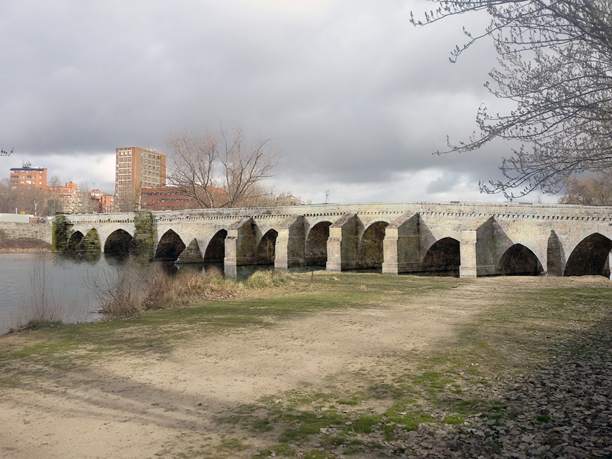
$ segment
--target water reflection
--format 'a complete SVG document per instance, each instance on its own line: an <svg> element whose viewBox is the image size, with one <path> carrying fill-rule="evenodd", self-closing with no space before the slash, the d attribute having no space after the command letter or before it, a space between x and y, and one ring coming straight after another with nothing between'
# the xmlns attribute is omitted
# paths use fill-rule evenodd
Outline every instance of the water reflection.
<svg viewBox="0 0 612 459"><path fill-rule="evenodd" d="M158 265L168 274L173 276L185 271L199 273L203 275L216 274L241 282L260 270L274 270L273 265L238 266L233 272L225 272L223 263L178 264L166 261L144 261L120 254L95 253L85 252L68 257L50 253L40 254L0 254L0 334L6 333L9 329L25 323L34 312L33 307L42 293L47 298L53 298L64 322L85 322L98 320L100 316L98 312L100 305L100 289L108 289L121 279L124 268L137 264L146 270ZM325 269L316 267L290 269L291 273Z"/></svg>
<svg viewBox="0 0 612 459"><path fill-rule="evenodd" d="M30 319L43 314L59 318L66 322L84 322L98 319L96 299L90 288L92 280L106 278L113 267L101 257L80 257L76 259L62 257L55 254L46 253L44 254L0 254L0 334L6 333L10 329L26 323Z"/></svg>

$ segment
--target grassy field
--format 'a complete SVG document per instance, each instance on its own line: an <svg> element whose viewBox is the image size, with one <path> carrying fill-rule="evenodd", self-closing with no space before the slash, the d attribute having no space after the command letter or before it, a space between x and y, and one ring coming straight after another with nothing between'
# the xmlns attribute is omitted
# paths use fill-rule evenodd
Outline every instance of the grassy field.
<svg viewBox="0 0 612 459"><path fill-rule="evenodd" d="M213 417L222 440L194 442L166 451L167 457L299 457L312 458L353 457L439 457L514 456L555 457L566 455L577 457L610 457L610 401L601 401L611 393L611 309L612 291L602 279L497 278L470 280L448 278L319 273L294 275L277 287L255 288L236 298L179 308L150 311L140 317L89 324L60 325L0 338L0 396L20 386L34 387L41 382L84 369L93 362L111 358L155 356L162 359L202 337L273 327L321 312L395 307L424 298L437 300L442 311L435 320L444 320L443 308L460 299L478 310L453 325L454 333L417 352L393 352L378 366L362 371L347 371L315 386L303 385L245 404L239 404Z"/></svg>

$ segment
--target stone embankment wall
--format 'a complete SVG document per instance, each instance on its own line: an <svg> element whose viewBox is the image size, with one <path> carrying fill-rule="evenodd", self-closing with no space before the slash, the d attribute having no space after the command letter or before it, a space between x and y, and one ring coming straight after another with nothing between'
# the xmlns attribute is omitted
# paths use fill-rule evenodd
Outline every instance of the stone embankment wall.
<svg viewBox="0 0 612 459"><path fill-rule="evenodd" d="M0 222L0 253L17 252L51 252L52 228L50 220L39 223L22 223Z"/></svg>

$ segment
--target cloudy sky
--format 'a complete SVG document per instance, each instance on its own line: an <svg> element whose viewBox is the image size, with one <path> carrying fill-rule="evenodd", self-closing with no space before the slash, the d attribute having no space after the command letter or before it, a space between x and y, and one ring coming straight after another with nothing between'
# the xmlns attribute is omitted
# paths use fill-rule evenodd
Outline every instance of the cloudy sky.
<svg viewBox="0 0 612 459"><path fill-rule="evenodd" d="M409 24L411 10L418 16L433 5L423 0L120 0L1 0L0 11L0 148L15 151L11 157L0 157L1 178L8 178L8 169L29 161L66 181L70 180L114 192L114 148L128 146L151 147L166 153L171 132L204 133L206 129L241 127L249 138L271 138L283 158L274 173L273 186L278 192L289 191L312 203L324 202L328 190L330 202L393 202L465 200L498 201L504 197L480 195L477 181L499 178L498 165L510 147L501 143L471 154L434 156L432 152L446 147L446 139L464 141L475 128L474 116L480 104L499 107L482 86L497 59L489 42L478 43L456 64L449 63L450 50L463 42L462 25L475 30L486 23L486 17L461 17L421 29ZM527 200L536 201L541 197L532 194Z"/></svg>

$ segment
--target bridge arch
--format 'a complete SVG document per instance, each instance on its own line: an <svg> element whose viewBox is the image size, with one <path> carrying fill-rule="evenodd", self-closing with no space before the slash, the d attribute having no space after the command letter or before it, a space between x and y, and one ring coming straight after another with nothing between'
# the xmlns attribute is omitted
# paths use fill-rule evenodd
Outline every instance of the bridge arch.
<svg viewBox="0 0 612 459"><path fill-rule="evenodd" d="M77 253L77 248L83 239L84 237L83 233L80 231L75 231L70 237L68 241L67 248L68 253L73 254Z"/></svg>
<svg viewBox="0 0 612 459"><path fill-rule="evenodd" d="M429 273L444 274L459 277L459 268L461 263L460 252L460 243L457 239L450 237L445 237L438 240L430 246L425 255L422 262L422 271Z"/></svg>
<svg viewBox="0 0 612 459"><path fill-rule="evenodd" d="M544 270L540 261L533 251L529 248L522 244L516 243L507 249L501 257L497 268L497 272L502 275L530 275L535 276L543 274Z"/></svg>
<svg viewBox="0 0 612 459"><path fill-rule="evenodd" d="M276 253L276 244L278 233L275 229L269 229L261 238L258 243L256 249L254 264L265 265L270 265L274 264Z"/></svg>
<svg viewBox="0 0 612 459"><path fill-rule="evenodd" d="M384 260L384 245L385 231L389 223L385 221L374 221L365 229L361 237L359 248L359 259L361 268L381 268Z"/></svg>
<svg viewBox="0 0 612 459"><path fill-rule="evenodd" d="M105 240L104 247L104 253L118 258L125 258L129 256L130 248L133 239L129 232L122 229L117 229L110 234Z"/></svg>
<svg viewBox="0 0 612 459"><path fill-rule="evenodd" d="M212 237L207 246L204 255L204 263L214 263L216 264L224 262L225 254L225 242L228 232L224 229L220 230Z"/></svg>
<svg viewBox="0 0 612 459"><path fill-rule="evenodd" d="M325 266L327 262L327 242L329 238L331 221L320 221L310 228L307 234L305 244L305 264L308 266Z"/></svg>
<svg viewBox="0 0 612 459"><path fill-rule="evenodd" d="M173 230L169 229L161 237L157 246L155 254L155 259L165 261L176 261L181 253L185 250L186 246L180 236Z"/></svg>
<svg viewBox="0 0 612 459"><path fill-rule="evenodd" d="M608 260L608 256L612 248L612 240L609 238L599 233L594 233L581 240L572 251L567 261L564 272L564 276L599 275L610 276L610 268Z"/></svg>

